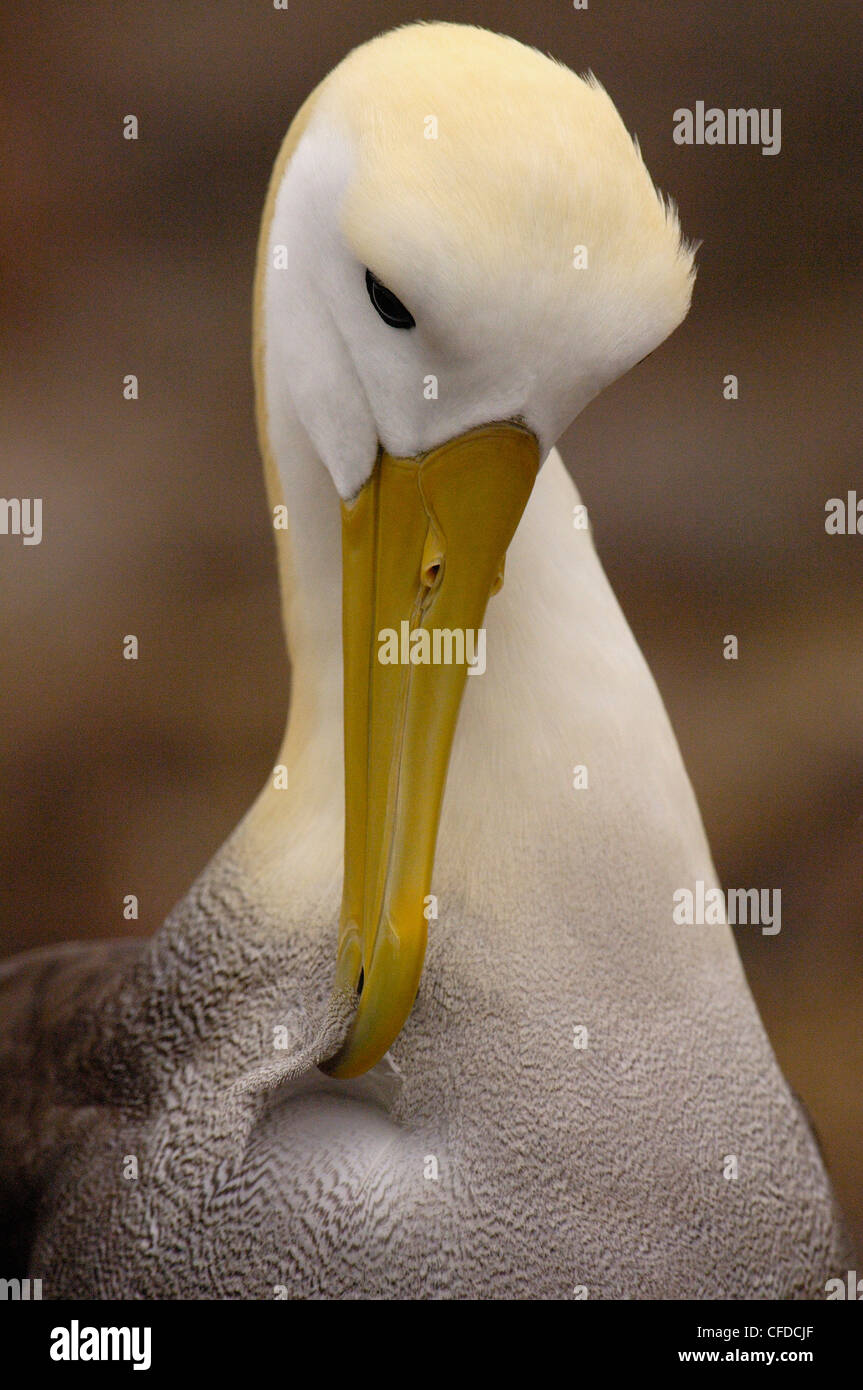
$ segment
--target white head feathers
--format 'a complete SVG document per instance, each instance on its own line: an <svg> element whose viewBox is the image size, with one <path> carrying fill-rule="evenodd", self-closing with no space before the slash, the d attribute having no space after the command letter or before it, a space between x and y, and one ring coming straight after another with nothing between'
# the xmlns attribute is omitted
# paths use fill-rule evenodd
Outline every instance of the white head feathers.
<svg viewBox="0 0 863 1390"><path fill-rule="evenodd" d="M267 402L286 392L342 497L353 495L371 473L379 442L394 455L414 455L476 425L519 416L538 434L543 456L589 399L658 345L686 316L693 277L692 250L682 240L674 209L656 192L639 152L602 87L514 40L470 26L434 23L396 29L353 51L316 89L296 120L277 165L261 245L258 310ZM407 331L391 328L374 312L365 286L366 267L408 307L417 325Z"/></svg>

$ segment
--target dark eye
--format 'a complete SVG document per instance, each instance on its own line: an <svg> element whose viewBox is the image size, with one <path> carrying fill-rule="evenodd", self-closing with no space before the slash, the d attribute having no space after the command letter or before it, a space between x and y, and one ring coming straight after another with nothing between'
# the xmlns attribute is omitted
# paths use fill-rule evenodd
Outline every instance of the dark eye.
<svg viewBox="0 0 863 1390"><path fill-rule="evenodd" d="M394 328L407 329L415 327L415 321L412 315L396 296L374 276L370 270L366 269L365 276L367 290L373 306L383 321Z"/></svg>

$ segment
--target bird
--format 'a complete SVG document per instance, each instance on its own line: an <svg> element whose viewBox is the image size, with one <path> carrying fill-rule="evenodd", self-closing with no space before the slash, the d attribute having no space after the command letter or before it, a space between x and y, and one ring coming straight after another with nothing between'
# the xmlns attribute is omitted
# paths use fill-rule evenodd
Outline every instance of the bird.
<svg viewBox="0 0 863 1390"><path fill-rule="evenodd" d="M813 1298L852 1261L846 1231L810 1121L781 1072L746 982L728 921L683 926L674 917L675 893L694 885L719 886L696 799L657 687L603 572L578 491L555 445L589 400L660 345L689 312L696 255L602 84L513 39L471 25L433 22L400 26L350 51L296 113L275 164L261 225L254 293L253 357L257 418L292 673L290 711L272 775L241 822L153 937L32 950L1 967L0 1206L8 1267L41 1281L45 1299L500 1299Z"/></svg>

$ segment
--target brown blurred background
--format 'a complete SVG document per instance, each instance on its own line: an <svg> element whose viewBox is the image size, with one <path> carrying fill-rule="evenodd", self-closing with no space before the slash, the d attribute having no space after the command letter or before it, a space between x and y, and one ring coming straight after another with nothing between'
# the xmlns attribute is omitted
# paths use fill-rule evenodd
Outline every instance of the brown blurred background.
<svg viewBox="0 0 863 1390"><path fill-rule="evenodd" d="M737 933L749 977L784 1071L813 1114L843 1203L863 1239L863 1053L861 927L863 912L863 537L825 534L824 501L862 486L860 361L863 180L859 125L863 15L858 3L592 0L586 13L561 0L445 5L292 0L286 14L266 0L13 4L2 15L3 189L0 216L3 340L0 495L44 498L44 541L36 548L0 535L2 951L78 937L152 931L239 818L269 772L282 728L289 679L280 636L273 549L254 436L250 363L250 294L257 228L271 164L300 100L350 47L399 21L449 17L503 30L601 78L640 142L654 179L678 200L685 232L704 241L692 315L666 346L594 403L565 436L562 449L589 507L603 561L666 699L702 808L719 871L727 885L782 887L782 934ZM673 144L672 112L699 100L720 106L782 107L782 152ZM140 660L121 659L123 634L139 635ZM123 921L122 897L140 896L140 922ZM723 634L738 634L739 661L722 660ZM121 381L137 373L141 400L124 402ZM723 376L739 376L740 400L723 400ZM138 142L121 138L126 113L140 121Z"/></svg>

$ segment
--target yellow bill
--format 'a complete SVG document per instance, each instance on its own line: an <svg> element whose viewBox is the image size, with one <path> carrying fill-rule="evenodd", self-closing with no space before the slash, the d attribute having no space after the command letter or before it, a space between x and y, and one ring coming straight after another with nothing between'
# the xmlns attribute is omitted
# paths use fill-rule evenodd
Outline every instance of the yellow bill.
<svg viewBox="0 0 863 1390"><path fill-rule="evenodd" d="M346 815L343 895L335 989L359 994L357 1012L343 1047L324 1067L333 1076L348 1078L362 1074L380 1060L399 1033L413 1005L420 979L427 940L426 900L430 888L437 832L450 751L463 689L472 665L478 675L485 663L483 621L488 598L502 582L505 554L531 492L539 466L538 439L521 424L506 422L477 428L421 456L401 460L381 451L373 474L353 502L343 504L343 617Z"/></svg>

